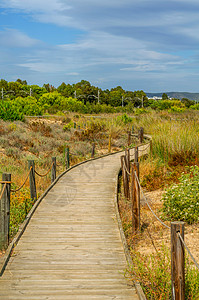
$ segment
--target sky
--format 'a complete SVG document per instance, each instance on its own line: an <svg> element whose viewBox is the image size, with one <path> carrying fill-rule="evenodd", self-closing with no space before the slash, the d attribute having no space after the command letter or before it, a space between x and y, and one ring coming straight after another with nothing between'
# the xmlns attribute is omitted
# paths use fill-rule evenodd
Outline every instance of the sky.
<svg viewBox="0 0 199 300"><path fill-rule="evenodd" d="M42 87L44 83L49 83L57 87L63 82L72 84L87 79L91 84L104 89L110 89L117 86L121 86L126 90L143 90L147 92L167 92L176 91L199 92L199 0L83 0L0 0L0 77L8 81L15 81L19 78L23 80L27 80L28 84L37 84Z"/></svg>

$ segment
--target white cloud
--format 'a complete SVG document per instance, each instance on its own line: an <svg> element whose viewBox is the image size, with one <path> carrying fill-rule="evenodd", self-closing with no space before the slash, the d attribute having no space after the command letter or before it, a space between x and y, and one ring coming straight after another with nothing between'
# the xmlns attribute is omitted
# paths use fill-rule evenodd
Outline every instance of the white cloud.
<svg viewBox="0 0 199 300"><path fill-rule="evenodd" d="M27 48L32 47L37 45L39 42L38 40L30 38L29 36L24 33L19 31L15 29L5 29L4 31L0 31L0 43L1 47L7 47L11 48L15 47L20 48L18 47Z"/></svg>
<svg viewBox="0 0 199 300"><path fill-rule="evenodd" d="M27 14L29 20L47 24L52 24L65 27L62 31L61 41L66 40L56 46L52 46L59 38L51 43L51 36L45 37L49 39L48 45L30 37L32 28L34 23L30 22L23 32L11 28L0 32L0 43L3 50L8 48L11 54L13 47L21 47L20 53L12 53L12 64L26 74L34 74L35 78L40 76L44 82L46 78L64 78L68 76L75 76L83 78L86 74L95 81L109 81L117 79L136 80L137 76L147 78L150 72L150 78L158 78L159 74L172 74L173 78L181 76L184 67L188 73L190 62L194 65L196 58L188 59L198 48L198 10L190 7L199 7L198 0L192 0L188 2L184 0L170 0L166 1L152 0L103 0L99 1L91 0L17 0L2 0L0 4L9 16L10 9L14 13L19 13ZM71 27L78 29L82 33L81 37L72 37L73 43L68 42L72 34ZM5 59L5 63L9 64L9 59ZM175 51L180 54L175 56ZM195 70L199 65L195 64ZM53 36L53 25L51 27Z"/></svg>
<svg viewBox="0 0 199 300"><path fill-rule="evenodd" d="M144 44L128 37L116 37L113 35L97 32L93 32L87 36L81 39L76 43L64 45L60 45L56 47L35 51L33 60L33 55L31 52L31 58L27 57L27 61L17 65L23 67L24 67L32 71L44 73L55 72L53 73L63 72L69 75L78 75L82 72L87 72L94 68L104 68L104 70L110 69L114 66L118 71L131 70L156 70L165 69L167 64L174 65L179 63L180 59L178 56L147 50Z"/></svg>
<svg viewBox="0 0 199 300"><path fill-rule="evenodd" d="M61 12L66 9L68 9L72 6L71 5L67 5L62 2L58 0L33 0L35 1L29 0L2 0L0 6L5 8L9 8L22 10L28 12L30 12L35 13L33 12L47 13L50 11Z"/></svg>

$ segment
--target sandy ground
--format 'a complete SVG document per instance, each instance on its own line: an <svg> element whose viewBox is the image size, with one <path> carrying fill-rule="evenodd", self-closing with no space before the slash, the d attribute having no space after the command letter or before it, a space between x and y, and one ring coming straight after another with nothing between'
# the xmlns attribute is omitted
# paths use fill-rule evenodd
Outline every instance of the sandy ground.
<svg viewBox="0 0 199 300"><path fill-rule="evenodd" d="M163 242L170 247L170 230L165 227L156 219L148 208L143 198L141 200L141 225L144 227L143 232L137 239L135 248L139 251L144 254L149 254L154 252L156 247L157 251ZM189 225L185 224L185 236L184 240L199 265L199 224ZM151 192L145 192L145 195L150 204L159 217L160 215L159 210L161 206L161 199L164 192L165 191L159 190ZM169 226L171 224L168 222L164 222Z"/></svg>

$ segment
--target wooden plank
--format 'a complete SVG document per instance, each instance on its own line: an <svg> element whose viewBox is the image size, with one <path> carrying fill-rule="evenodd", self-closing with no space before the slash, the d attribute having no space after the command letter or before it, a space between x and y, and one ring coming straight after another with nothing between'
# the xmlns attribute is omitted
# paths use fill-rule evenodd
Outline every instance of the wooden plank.
<svg viewBox="0 0 199 300"><path fill-rule="evenodd" d="M34 214L18 244L14 250L6 269L0 281L0 299L6 300L57 299L104 299L132 299L139 300L135 290L124 277L124 272L127 266L115 212L114 202L117 173L120 167L120 154L89 162L71 170L60 179L42 201Z"/></svg>

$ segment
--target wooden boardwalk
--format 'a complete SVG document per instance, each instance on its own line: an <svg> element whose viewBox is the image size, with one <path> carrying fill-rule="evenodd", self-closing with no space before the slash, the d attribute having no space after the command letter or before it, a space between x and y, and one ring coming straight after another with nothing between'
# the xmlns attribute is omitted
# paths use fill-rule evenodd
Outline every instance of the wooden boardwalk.
<svg viewBox="0 0 199 300"><path fill-rule="evenodd" d="M120 157L123 153L117 153L110 156L87 162L72 169L64 175L60 179L41 202L15 249L3 275L0 279L0 300L38 300L97 299L125 299L138 300L139 298L134 287L124 278L124 271L126 267L126 261L116 216L115 203L117 176L120 166Z"/></svg>

